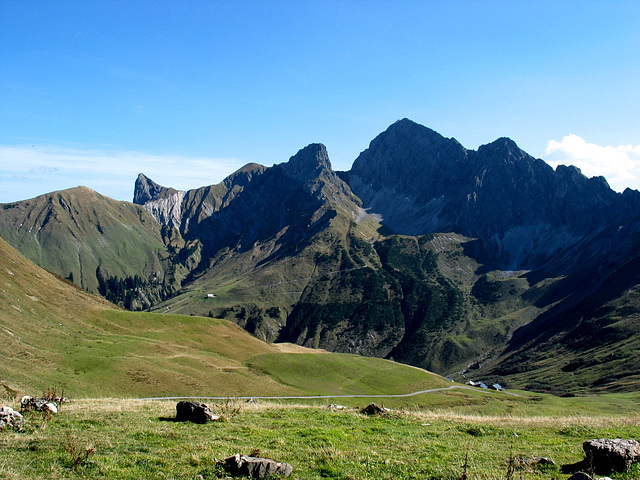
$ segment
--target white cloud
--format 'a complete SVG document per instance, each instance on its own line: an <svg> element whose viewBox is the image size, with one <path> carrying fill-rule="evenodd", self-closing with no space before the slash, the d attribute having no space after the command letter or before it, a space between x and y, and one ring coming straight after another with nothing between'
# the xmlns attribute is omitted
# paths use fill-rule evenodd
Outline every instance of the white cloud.
<svg viewBox="0 0 640 480"><path fill-rule="evenodd" d="M561 165L573 165L580 168L583 174L589 177L598 176L604 176L613 189L621 192L627 187L640 190L640 145L601 146L596 144L586 142L582 137L574 134L566 135L561 141L550 140L545 151L547 163L554 167Z"/></svg>
<svg viewBox="0 0 640 480"><path fill-rule="evenodd" d="M4 203L31 198L42 194L83 185L93 189L104 195L120 200L132 201L134 183L138 173L143 173L159 184L184 190L218 183L246 163L238 159L224 158L191 157L175 155L152 155L139 152L57 147L53 146L14 146L0 145L0 203Z"/></svg>

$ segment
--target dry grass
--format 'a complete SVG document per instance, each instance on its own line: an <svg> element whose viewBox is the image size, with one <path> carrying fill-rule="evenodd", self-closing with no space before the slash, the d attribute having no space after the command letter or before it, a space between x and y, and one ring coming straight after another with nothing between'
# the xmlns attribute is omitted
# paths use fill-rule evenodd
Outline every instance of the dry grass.
<svg viewBox="0 0 640 480"><path fill-rule="evenodd" d="M533 416L463 414L444 411L446 412L410 412L406 414L419 420L430 421L436 421L463 422L484 425L490 425L502 427L506 427L515 425L542 428L559 428L581 426L600 428L616 426L635 426L640 425L640 415L620 416Z"/></svg>
<svg viewBox="0 0 640 480"><path fill-rule="evenodd" d="M313 349L305 347L295 344L287 342L281 343L275 343L271 345L278 351L282 353L310 353L323 354L330 353L323 349Z"/></svg>

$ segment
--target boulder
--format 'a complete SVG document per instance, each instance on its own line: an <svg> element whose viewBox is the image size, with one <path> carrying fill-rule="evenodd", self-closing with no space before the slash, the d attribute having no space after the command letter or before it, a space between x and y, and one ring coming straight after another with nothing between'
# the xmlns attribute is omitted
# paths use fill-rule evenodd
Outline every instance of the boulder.
<svg viewBox="0 0 640 480"><path fill-rule="evenodd" d="M600 475L606 475L613 472L625 472L632 464L640 461L640 443L635 440L613 439L593 439L583 442L583 449L585 453L585 458L576 464L563 465L561 469L562 473L589 472L594 472Z"/></svg>
<svg viewBox="0 0 640 480"><path fill-rule="evenodd" d="M586 457L585 461L589 462L593 466L593 470L597 473L602 474L606 474L614 472L624 472L634 463L640 461L640 444L638 441L629 439L592 439L584 442L583 447Z"/></svg>
<svg viewBox="0 0 640 480"><path fill-rule="evenodd" d="M4 430L6 428L13 428L17 430L21 430L23 425L23 416L18 412L7 406L3 406L5 407L0 408L0 430Z"/></svg>
<svg viewBox="0 0 640 480"><path fill-rule="evenodd" d="M180 421L198 423L206 423L209 421L213 421L220 420L220 416L216 415L206 404L190 401L180 401L176 406L176 421Z"/></svg>
<svg viewBox="0 0 640 480"><path fill-rule="evenodd" d="M375 404L376 403L371 403L366 407L361 410L360 413L367 415L382 415L388 412L389 410L383 407L381 407Z"/></svg>
<svg viewBox="0 0 640 480"><path fill-rule="evenodd" d="M223 462L223 466L226 471L232 475L237 476L246 476L259 479L274 475L279 475L287 477L291 475L293 468L290 464L276 461L271 459L253 457L237 454L227 458Z"/></svg>

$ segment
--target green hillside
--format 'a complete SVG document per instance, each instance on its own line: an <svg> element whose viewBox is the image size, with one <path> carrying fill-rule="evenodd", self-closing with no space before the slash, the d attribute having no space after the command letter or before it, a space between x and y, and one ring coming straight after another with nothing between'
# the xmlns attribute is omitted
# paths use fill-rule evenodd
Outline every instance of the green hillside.
<svg viewBox="0 0 640 480"><path fill-rule="evenodd" d="M143 300L144 296L137 298L138 305L125 305L133 308L156 302L162 298L168 268L168 255L162 239L161 227L151 215L138 205L114 200L85 187L78 187L33 198L35 199L0 205L0 230L5 240L26 257L47 270L55 272L92 292L106 293L106 283L112 280L139 277L138 284L145 284L144 295L150 297Z"/></svg>
<svg viewBox="0 0 640 480"><path fill-rule="evenodd" d="M0 300L3 306L0 312L0 382L7 391L36 393L53 386L74 397L207 396L260 396L320 394L381 394L380 384L392 394L451 385L445 379L418 369L382 360L329 354L286 345L273 345L262 342L229 321L203 317L130 312L118 309L104 300L37 267L0 239ZM395 381L382 384L370 381L375 372ZM301 381L310 369L314 372L314 383ZM304 354L288 352L315 352Z"/></svg>

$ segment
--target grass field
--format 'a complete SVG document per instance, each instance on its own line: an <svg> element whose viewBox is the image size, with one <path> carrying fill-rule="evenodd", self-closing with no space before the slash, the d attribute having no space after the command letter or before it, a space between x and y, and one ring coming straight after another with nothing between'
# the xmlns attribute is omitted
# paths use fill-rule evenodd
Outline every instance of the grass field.
<svg viewBox="0 0 640 480"><path fill-rule="evenodd" d="M417 409L405 404L382 416L369 417L359 413L355 405L363 406L368 399L347 400L343 410L330 409L327 401L308 401L306 405L270 402L250 403L232 399L209 404L224 420L201 425L168 421L175 416L175 402L104 399L73 401L62 406L60 413L50 419L37 412L27 414L25 432L0 431L0 478L9 480L42 478L53 479L211 479L228 477L217 462L236 453L256 455L290 463L294 468L293 479L462 479L464 474L469 479L546 479L567 477L560 473L560 465L582 460L581 442L591 438L640 438L639 416L629 409L637 398L625 395L610 399L618 403L617 415L588 415L558 416L560 399L543 396L532 398L501 397L497 394L485 395L485 408L509 411L509 405L519 409L519 414L479 415L473 404L458 405L454 393L436 395L438 407ZM557 465L540 467L520 465L518 458L550 457ZM612 475L613 480L639 477L640 469L635 467L625 474ZM592 400L605 410L610 401L600 397ZM426 396L417 403L429 404Z"/></svg>

